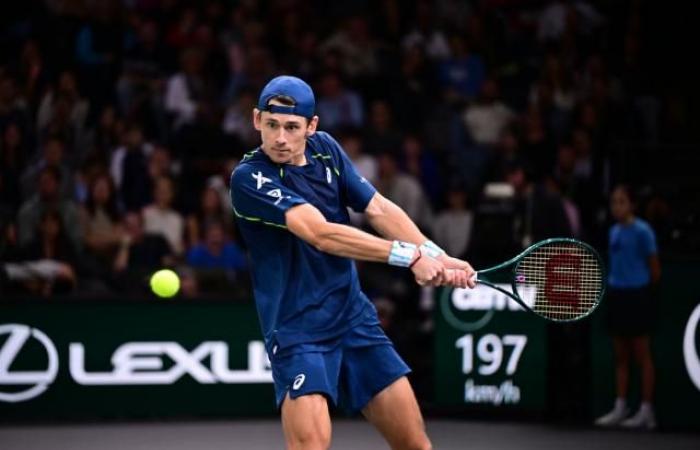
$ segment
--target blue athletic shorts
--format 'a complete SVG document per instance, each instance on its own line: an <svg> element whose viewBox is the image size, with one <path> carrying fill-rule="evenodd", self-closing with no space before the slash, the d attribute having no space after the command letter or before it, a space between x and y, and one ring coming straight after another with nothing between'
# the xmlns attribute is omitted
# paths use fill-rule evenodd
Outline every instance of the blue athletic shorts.
<svg viewBox="0 0 700 450"><path fill-rule="evenodd" d="M352 414L359 412L378 393L398 379L410 373L410 369L397 353L379 325L358 325L341 336L332 340L313 344L302 344L285 349L270 357L274 382L277 406L279 409L288 392L292 399L315 393L321 393L336 406L340 407Z"/></svg>

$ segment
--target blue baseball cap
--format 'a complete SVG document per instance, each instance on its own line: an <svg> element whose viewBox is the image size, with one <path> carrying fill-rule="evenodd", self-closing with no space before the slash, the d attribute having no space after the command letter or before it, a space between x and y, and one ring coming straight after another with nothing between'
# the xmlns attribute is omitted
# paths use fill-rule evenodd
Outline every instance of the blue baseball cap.
<svg viewBox="0 0 700 450"><path fill-rule="evenodd" d="M274 113L290 114L302 116L310 119L314 116L315 108L315 98L311 87L304 81L297 77L284 75L274 78L264 87L260 95L257 108L261 111L266 111ZM268 105L270 99L277 96L287 96L295 101L295 106Z"/></svg>

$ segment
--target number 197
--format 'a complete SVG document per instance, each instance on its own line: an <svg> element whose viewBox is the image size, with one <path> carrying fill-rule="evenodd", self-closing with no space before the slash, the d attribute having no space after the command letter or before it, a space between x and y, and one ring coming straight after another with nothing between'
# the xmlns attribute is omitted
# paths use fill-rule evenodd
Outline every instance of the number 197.
<svg viewBox="0 0 700 450"><path fill-rule="evenodd" d="M518 363L527 342L527 336L523 335L504 335L502 338L494 334L486 334L476 341L476 352L478 367L478 373L485 376L494 374L499 370L502 364L504 355L504 347L511 347L513 348L506 366L506 374L511 375L517 371ZM474 352L475 348L474 343L474 338L472 334L466 334L456 341L456 347L462 349L462 372L469 375L474 369Z"/></svg>

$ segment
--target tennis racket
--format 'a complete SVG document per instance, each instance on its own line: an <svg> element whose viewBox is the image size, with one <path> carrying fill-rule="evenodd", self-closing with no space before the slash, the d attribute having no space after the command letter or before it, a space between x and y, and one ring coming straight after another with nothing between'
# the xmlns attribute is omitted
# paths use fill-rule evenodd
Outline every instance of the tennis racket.
<svg viewBox="0 0 700 450"><path fill-rule="evenodd" d="M564 238L552 238L535 243L510 260L487 269L477 271L475 275L477 282L502 292L528 310L548 320L559 322L564 322L580 320L592 313L601 301L605 288L604 265L598 253L589 245L576 239ZM491 279L510 279L512 293L491 281ZM524 300L519 293L528 290L533 294L528 296L528 301Z"/></svg>

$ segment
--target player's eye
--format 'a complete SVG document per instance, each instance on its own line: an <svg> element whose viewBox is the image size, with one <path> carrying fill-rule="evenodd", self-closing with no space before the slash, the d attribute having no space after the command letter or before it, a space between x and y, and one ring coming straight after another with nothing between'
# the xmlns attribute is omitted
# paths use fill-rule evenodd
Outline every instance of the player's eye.
<svg viewBox="0 0 700 450"><path fill-rule="evenodd" d="M268 122L268 126L273 129L277 128L278 124L274 122Z"/></svg>
<svg viewBox="0 0 700 450"><path fill-rule="evenodd" d="M289 125L287 126L286 127L287 131L294 131L300 128L299 127L298 125Z"/></svg>

